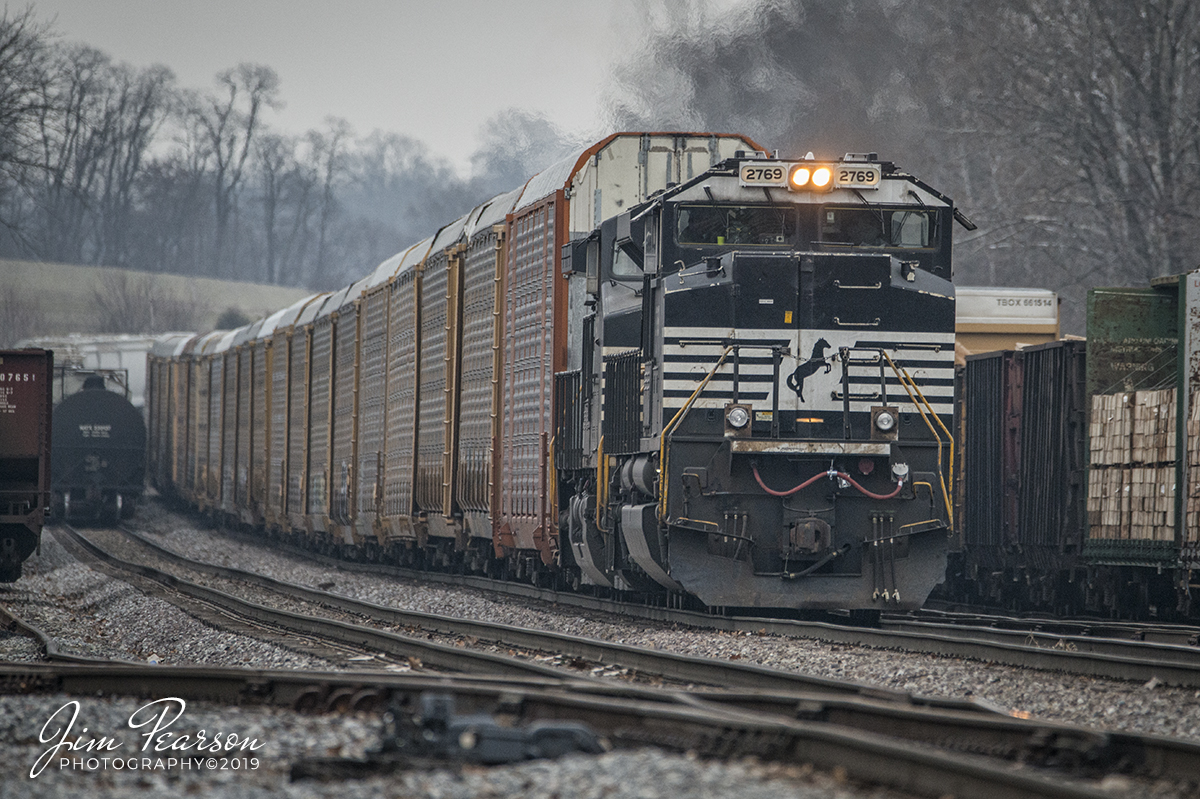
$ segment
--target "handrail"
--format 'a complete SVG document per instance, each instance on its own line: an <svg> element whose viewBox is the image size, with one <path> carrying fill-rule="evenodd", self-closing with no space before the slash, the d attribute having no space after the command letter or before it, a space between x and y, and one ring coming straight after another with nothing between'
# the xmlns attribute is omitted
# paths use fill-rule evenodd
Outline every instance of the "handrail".
<svg viewBox="0 0 1200 799"><path fill-rule="evenodd" d="M726 345L721 356L714 367L706 376L671 420L663 429L660 437L659 470L660 497L659 520L665 522L667 513L668 479L666 479L669 453L667 447L667 441L669 436L682 421L697 398L703 391L719 369L723 366L730 353L734 350L736 345Z"/></svg>
<svg viewBox="0 0 1200 799"><path fill-rule="evenodd" d="M954 476L954 444L953 437L945 427L940 418L933 410L931 405L907 371L897 365L885 351L881 349L882 354L892 368L916 409L934 437L938 445L937 452L938 460L939 480L944 502L946 506L947 518L950 528L954 528L953 507L950 499L945 476L942 472L942 439L928 419L925 409L927 408L947 438L949 450L949 476L952 485Z"/></svg>

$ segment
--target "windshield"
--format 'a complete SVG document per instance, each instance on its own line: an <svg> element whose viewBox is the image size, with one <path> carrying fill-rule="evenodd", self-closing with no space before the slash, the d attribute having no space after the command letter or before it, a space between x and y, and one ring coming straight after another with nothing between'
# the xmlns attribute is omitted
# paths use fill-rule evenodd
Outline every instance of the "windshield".
<svg viewBox="0 0 1200 799"><path fill-rule="evenodd" d="M730 244L768 246L786 245L794 239L796 230L796 216L793 209L789 207L711 205L684 205L679 208L677 219L677 242L684 245L725 245Z"/></svg>
<svg viewBox="0 0 1200 799"><path fill-rule="evenodd" d="M936 216L934 211L917 209L855 208L826 208L823 213L820 234L820 242L831 245L866 247L913 248L927 248L933 246Z"/></svg>

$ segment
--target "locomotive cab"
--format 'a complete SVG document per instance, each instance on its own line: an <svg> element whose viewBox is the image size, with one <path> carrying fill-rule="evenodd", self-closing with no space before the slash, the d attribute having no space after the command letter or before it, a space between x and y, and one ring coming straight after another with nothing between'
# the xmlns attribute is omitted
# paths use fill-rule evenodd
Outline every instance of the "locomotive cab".
<svg viewBox="0 0 1200 799"><path fill-rule="evenodd" d="M565 472L569 547L586 581L620 589L685 591L709 606L860 610L919 607L943 576L951 526L954 300L950 256L953 205L946 197L870 153L831 163L785 162L742 154L603 223L564 253L564 269L587 280L583 337L596 345L581 358L579 395L587 412L560 420L560 435L595 441L596 469Z"/></svg>

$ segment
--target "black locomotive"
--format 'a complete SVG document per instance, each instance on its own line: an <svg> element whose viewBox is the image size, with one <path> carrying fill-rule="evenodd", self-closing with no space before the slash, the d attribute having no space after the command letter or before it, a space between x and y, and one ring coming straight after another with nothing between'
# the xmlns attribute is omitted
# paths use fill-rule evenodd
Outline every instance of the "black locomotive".
<svg viewBox="0 0 1200 799"><path fill-rule="evenodd" d="M955 300L951 264L951 229L958 216L949 198L875 154L780 160L741 137L724 134L624 133L608 137L547 168L521 188L485 202L342 291L312 298L239 330L203 336L151 357L151 459L154 483L214 515L355 557L474 570L701 602L708 606L872 610L918 607L943 576L952 522Z"/></svg>
<svg viewBox="0 0 1200 799"><path fill-rule="evenodd" d="M106 389L104 376L92 375L85 379L82 390L63 398L54 408L54 427L52 439L52 479L53 509L56 516L68 520L113 522L133 515L144 490L146 451L146 427L141 413L122 395Z"/></svg>

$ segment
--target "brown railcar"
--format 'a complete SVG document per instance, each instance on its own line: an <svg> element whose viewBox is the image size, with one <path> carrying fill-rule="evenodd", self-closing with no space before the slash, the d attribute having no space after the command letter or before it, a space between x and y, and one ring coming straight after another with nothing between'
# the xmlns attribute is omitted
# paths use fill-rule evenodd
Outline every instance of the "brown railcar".
<svg viewBox="0 0 1200 799"><path fill-rule="evenodd" d="M54 355L52 351L39 349L0 350L0 582L13 582L20 578L23 563L38 546L50 496L51 468L51 423Z"/></svg>

